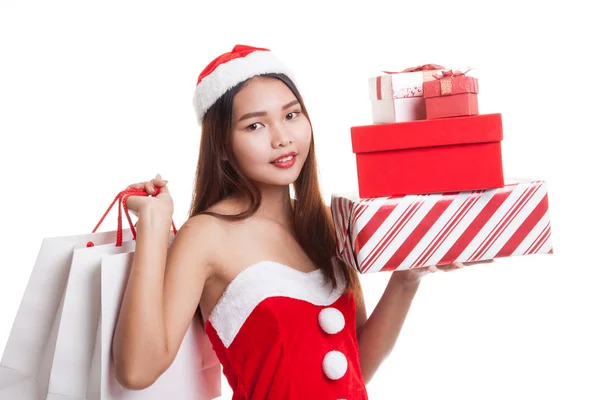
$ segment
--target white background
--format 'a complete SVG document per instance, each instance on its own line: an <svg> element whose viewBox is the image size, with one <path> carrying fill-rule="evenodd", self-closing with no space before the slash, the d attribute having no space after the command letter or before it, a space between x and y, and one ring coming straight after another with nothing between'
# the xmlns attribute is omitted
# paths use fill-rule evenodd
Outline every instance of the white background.
<svg viewBox="0 0 600 400"><path fill-rule="evenodd" d="M420 288L394 351L367 388L372 399L600 399L600 360L598 228L598 110L599 74L591 61L600 36L592 10L582 1L554 2L431 1L347 3L258 1L232 2L138 2L29 1L3 0L0 6L0 249L0 353L3 349L43 237L90 232L116 193L131 182L149 179L159 172L169 181L176 207L175 222L181 226L188 210L200 136L191 101L197 76L209 61L239 43L270 48L296 72L313 123L323 193L328 202L331 192L356 189L356 168L349 135L350 126L371 123L366 79L381 70L394 70L425 63L474 67L480 83L480 113L503 113L505 176L548 180L555 254L498 260L492 264L428 276ZM381 273L362 277L369 312L375 306L390 275ZM114 216L104 228L114 229ZM225 396L231 393L223 379Z"/></svg>

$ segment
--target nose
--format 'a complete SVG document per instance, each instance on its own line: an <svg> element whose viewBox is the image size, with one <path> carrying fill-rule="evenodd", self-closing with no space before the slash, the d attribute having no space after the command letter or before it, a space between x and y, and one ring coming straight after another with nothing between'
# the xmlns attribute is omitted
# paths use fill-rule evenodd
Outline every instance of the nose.
<svg viewBox="0 0 600 400"><path fill-rule="evenodd" d="M292 142L290 133L287 130L285 126L279 124L274 126L273 125L272 134L272 148L278 148L285 147L291 144Z"/></svg>

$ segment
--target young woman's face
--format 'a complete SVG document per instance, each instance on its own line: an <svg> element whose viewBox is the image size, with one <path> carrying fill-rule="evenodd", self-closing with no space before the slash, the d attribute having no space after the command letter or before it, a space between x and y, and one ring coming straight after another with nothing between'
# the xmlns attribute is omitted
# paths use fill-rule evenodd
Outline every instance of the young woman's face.
<svg viewBox="0 0 600 400"><path fill-rule="evenodd" d="M289 185L297 179L306 159L309 150L312 132L309 121L302 112L302 108L291 90L282 82L276 79L259 77L252 80L234 96L232 127L233 131L232 140L233 153L240 168L247 177L259 184L274 185Z"/></svg>

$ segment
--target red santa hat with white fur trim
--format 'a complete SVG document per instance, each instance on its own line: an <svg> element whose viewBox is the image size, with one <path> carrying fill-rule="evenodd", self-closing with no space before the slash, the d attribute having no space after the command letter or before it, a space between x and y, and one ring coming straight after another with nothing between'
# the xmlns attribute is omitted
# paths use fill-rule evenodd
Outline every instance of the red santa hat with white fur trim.
<svg viewBox="0 0 600 400"><path fill-rule="evenodd" d="M283 73L294 81L291 71L268 49L253 47L245 45L236 45L231 51L223 54L212 61L199 75L193 101L198 121L200 125L207 110L227 91L238 84L252 77L267 73Z"/></svg>

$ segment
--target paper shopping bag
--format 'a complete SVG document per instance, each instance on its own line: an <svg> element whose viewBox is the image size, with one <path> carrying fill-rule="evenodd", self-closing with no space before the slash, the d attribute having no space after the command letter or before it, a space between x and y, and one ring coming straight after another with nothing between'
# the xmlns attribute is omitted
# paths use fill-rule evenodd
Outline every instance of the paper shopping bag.
<svg viewBox="0 0 600 400"><path fill-rule="evenodd" d="M102 251L115 252L130 251L130 247L121 248L125 240L126 246L131 246L130 239L135 239L135 229L127 210L127 206L123 205L131 230L122 230L121 201L131 195L145 195L145 191L133 190L129 189L118 194L92 232L92 234L46 239L43 244L16 318L0 367L0 400L71 399L84 398L70 396L69 393L78 391L78 385L86 384L77 381L77 375L71 376L64 371L71 371L81 365L81 359L85 358L86 353L78 354L79 348L73 349L79 342L72 342L69 349L68 338L76 337L71 331L80 327L74 320L82 314L70 314L79 294L77 288L79 280L83 285L88 274L82 274L80 270L93 269L94 257L98 268ZM119 202L118 230L114 232L95 233L117 201ZM94 334L99 312L98 310L95 317L91 316ZM90 305L85 298L80 307ZM81 329L81 335L86 336L86 329ZM72 359L68 358L74 353L78 355ZM87 363L83 370L90 369ZM99 301L95 306L99 311ZM93 266L85 269L84 265ZM99 283L99 275L95 278Z"/></svg>
<svg viewBox="0 0 600 400"><path fill-rule="evenodd" d="M117 383L112 355L112 340L133 259L133 252L114 255L103 256L101 270L101 300L102 308L99 332L100 340L97 347L100 363L92 367L90 382L87 400L98 400L116 399L123 400L161 400L171 398L179 400L202 400L218 398L221 394L221 366L200 321L195 317L190 324L177 355L168 369L148 388L138 391L127 390Z"/></svg>
<svg viewBox="0 0 600 400"><path fill-rule="evenodd" d="M0 399L7 400L11 399L16 400L33 400L38 398L35 381L35 377L28 377L30 378L21 379L13 382L7 381L4 383L11 383L8 385L3 387L0 391Z"/></svg>
<svg viewBox="0 0 600 400"><path fill-rule="evenodd" d="M55 318L59 310L66 286L74 250L84 248L90 243L99 245L116 242L117 231L47 238L43 241L11 329L0 364L0 399L29 399L29 397L17 397L13 391L8 392L7 388L21 382L19 387L34 386L36 377ZM130 230L126 230L122 232L124 241L131 240L132 234ZM16 391L26 390L15 388Z"/></svg>
<svg viewBox="0 0 600 400"><path fill-rule="evenodd" d="M135 241L129 241L118 247L112 244L75 250L63 301L62 311L49 338L49 343L55 344L47 347L38 372L38 391L40 399L63 398L84 400L87 387L88 372L90 367L96 336L97 325L100 317L100 268L102 256L106 254L116 254L133 251L135 245Z"/></svg>
<svg viewBox="0 0 600 400"><path fill-rule="evenodd" d="M40 398L51 399L78 399L85 400L97 329L100 318L100 268L102 255L132 252L135 248L135 241L123 242L118 236L116 245L107 245L75 250L63 301L63 308L50 340L55 344L53 348L47 347L48 351L43 359L38 376L38 390ZM120 193L118 197L121 207L121 201L135 240L136 233L126 206L127 197L133 194L146 195L144 190L127 190ZM122 226L121 208L119 206L118 233ZM173 233L177 233L173 223Z"/></svg>

